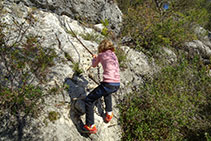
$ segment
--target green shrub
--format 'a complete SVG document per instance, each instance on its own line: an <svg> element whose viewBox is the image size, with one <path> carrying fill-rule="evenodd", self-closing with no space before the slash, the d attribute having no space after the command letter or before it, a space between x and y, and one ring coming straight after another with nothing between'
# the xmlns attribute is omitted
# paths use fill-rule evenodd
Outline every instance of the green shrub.
<svg viewBox="0 0 211 141"><path fill-rule="evenodd" d="M210 97L211 85L211 79L207 74L207 70L199 58L192 56L193 60L185 56L178 59L178 64L174 64L165 68L159 73L155 75L153 80L147 82L136 92L128 94L123 101L120 107L121 113L121 123L123 130L123 140L194 140L192 139L204 140L209 137L211 124L210 113L211 115L211 102ZM198 38L194 32L195 27L201 25L199 26L205 27L209 25L208 18L210 14L208 11L209 8L204 6L205 2L204 0L198 0L194 1L190 0L185 1L181 0L173 1L169 2L169 9L167 10L162 9L162 3L165 1L155 0L150 1L140 0L134 1L124 0L126 1L118 0L119 4L123 6L124 20L122 34L121 36L128 36L132 38L132 44L134 49L142 51L146 54L155 58L161 53L161 47L172 47L178 50L183 46L184 42L191 41Z"/></svg>
<svg viewBox="0 0 211 141"><path fill-rule="evenodd" d="M41 37L30 35L26 35L27 28L26 23L19 23L22 25L18 25L18 22L14 21L16 26L18 26L17 35L19 35L14 38L5 35L5 32L11 26L15 29L14 23L9 24L1 23L0 24L0 75L1 75L0 80L1 85L0 86L0 110L6 113L8 112L16 116L22 113L28 114L33 113L35 109L39 107L41 102L43 102L43 94L41 84L46 82L46 76L49 70L49 68L56 64L54 64L54 60L58 57L56 53L53 49L47 47L43 47L42 44L43 39ZM8 32L14 32L12 31L7 31Z"/></svg>
<svg viewBox="0 0 211 141"><path fill-rule="evenodd" d="M85 40L94 41L98 43L100 43L101 40L99 35L98 35L94 33L87 33L83 34L78 34Z"/></svg>
<svg viewBox="0 0 211 141"><path fill-rule="evenodd" d="M60 114L58 112L54 111L50 111L48 114L48 119L52 122L53 122L59 119L60 118Z"/></svg>
<svg viewBox="0 0 211 141"><path fill-rule="evenodd" d="M133 46L135 49L140 50L149 55L152 56L158 52L159 52L161 47L171 47L178 48L182 47L183 43L197 38L194 32L195 25L205 26L208 22L209 18L208 19L209 14L206 9L200 5L205 1L200 0L189 2L193 5L188 4L188 2L178 0L180 1L173 1L171 2L168 10L163 10L161 6L162 6L162 2L148 1L138 1L138 4L130 4L127 8L127 12L124 16L123 28L121 36L128 36L132 38Z"/></svg>
<svg viewBox="0 0 211 141"><path fill-rule="evenodd" d="M121 10L124 14L127 14L128 10L128 8L132 7L136 7L141 4L145 1L147 0L131 0L133 1L129 0L117 0L118 5Z"/></svg>
<svg viewBox="0 0 211 141"><path fill-rule="evenodd" d="M210 141L211 139L211 135L210 137L209 133L206 132L205 135L207 141Z"/></svg>
<svg viewBox="0 0 211 141"><path fill-rule="evenodd" d="M211 85L211 78L207 75L207 71L205 66L201 63L197 57L196 57L194 61L190 62L183 58L179 60L179 62L177 65L164 68L161 72L157 74L152 81L146 82L144 86L141 86L140 90L136 92L129 94L124 100L120 107L121 111L121 123L123 130L123 140L191 140L195 139L202 140L206 138L205 133L210 133L211 123L210 117L211 109L209 105L211 105L210 97Z"/></svg>
<svg viewBox="0 0 211 141"><path fill-rule="evenodd" d="M124 51L124 50L119 47L118 46L115 50L115 53L118 59L119 65L121 70L122 69L127 68L127 63L126 65L127 61L127 56Z"/></svg>
<svg viewBox="0 0 211 141"><path fill-rule="evenodd" d="M79 63L74 63L73 66L73 70L76 75L79 75L83 73L83 70L81 68L80 70Z"/></svg>
<svg viewBox="0 0 211 141"><path fill-rule="evenodd" d="M205 26L206 29L210 31L211 31L211 2L209 1L210 2L206 1L206 3L201 6L205 7L209 14L208 17L209 15L208 20L208 21L206 25Z"/></svg>
<svg viewBox="0 0 211 141"><path fill-rule="evenodd" d="M109 27L109 22L106 18L105 20L101 20L102 25L103 23L104 28L103 28L101 33L102 35L107 37L109 34L108 25Z"/></svg>

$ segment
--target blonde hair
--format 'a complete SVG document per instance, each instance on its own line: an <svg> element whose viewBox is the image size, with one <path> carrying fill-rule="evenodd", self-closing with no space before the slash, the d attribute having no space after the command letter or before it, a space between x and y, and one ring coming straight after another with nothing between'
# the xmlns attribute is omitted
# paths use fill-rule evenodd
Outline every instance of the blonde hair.
<svg viewBox="0 0 211 141"><path fill-rule="evenodd" d="M114 51L115 50L114 47L113 43L110 41L106 39L102 41L101 42L98 47L98 53L100 53L104 52L108 50Z"/></svg>

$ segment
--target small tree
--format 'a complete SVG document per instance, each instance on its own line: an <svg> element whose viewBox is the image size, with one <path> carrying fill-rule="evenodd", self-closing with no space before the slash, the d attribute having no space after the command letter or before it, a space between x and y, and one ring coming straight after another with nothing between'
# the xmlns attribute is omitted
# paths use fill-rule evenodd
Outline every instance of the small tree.
<svg viewBox="0 0 211 141"><path fill-rule="evenodd" d="M14 18L13 23L9 24L11 25L1 22L0 23L0 82L0 109L1 113L0 116L4 116L3 112L4 113L9 113L17 117L20 117L21 113L25 113L25 115L32 113L42 100L43 96L43 93L40 85L46 81L46 76L48 72L48 68L54 65L54 60L57 56L54 50L50 48L42 46L42 37L27 34L27 30L34 24L35 20L30 12L27 18L30 22L25 21L25 22L19 24ZM7 30L12 28L17 30L11 30ZM12 35L14 36L7 36Z"/></svg>

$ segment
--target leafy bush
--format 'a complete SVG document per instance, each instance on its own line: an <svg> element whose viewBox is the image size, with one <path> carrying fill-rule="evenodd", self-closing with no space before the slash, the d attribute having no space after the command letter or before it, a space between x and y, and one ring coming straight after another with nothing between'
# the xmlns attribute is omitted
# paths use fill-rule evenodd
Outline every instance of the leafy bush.
<svg viewBox="0 0 211 141"><path fill-rule="evenodd" d="M211 132L211 121L210 117L211 113L211 99L210 95L211 87L211 79L207 74L207 68L203 64L198 57L191 56L188 60L185 54L184 57L178 58L178 64L174 64L165 68L159 73L155 75L153 80L145 83L145 85L140 87L140 89L133 93L128 94L123 101L120 107L121 113L120 119L123 130L123 140L194 140L208 140ZM190 41L197 38L194 32L195 26L209 27L209 18L211 14L209 12L209 4L204 1L206 0L198 0L194 1L190 0L183 1L185 0L168 1L169 5L169 9L166 10L162 8L164 0L151 0L153 1L139 0L131 1L127 0L118 0L120 7L123 11L124 15L124 22L121 36L131 36L133 48L157 59L156 57L160 52L162 47L172 47L178 50L182 47L184 42ZM178 56L184 56L179 53Z"/></svg>
<svg viewBox="0 0 211 141"><path fill-rule="evenodd" d="M79 63L74 63L73 66L73 70L75 75L79 75L83 73L83 70L79 67Z"/></svg>
<svg viewBox="0 0 211 141"><path fill-rule="evenodd" d="M208 17L208 21L206 25L205 26L206 29L210 31L211 31L211 2L210 1L206 1L206 3L205 3L201 6L205 7L209 14Z"/></svg>
<svg viewBox="0 0 211 141"><path fill-rule="evenodd" d="M101 39L100 40L100 35L96 34L94 32L92 33L78 34L85 40L94 41L98 43L100 43Z"/></svg>
<svg viewBox="0 0 211 141"><path fill-rule="evenodd" d="M204 2L203 0L191 1L192 5L188 4L188 2L184 1L173 1L171 2L168 10L162 9L162 2L158 2L158 0L152 1L138 1L136 5L130 4L124 17L123 29L121 36L128 36L132 38L133 47L138 50L142 51L149 55L152 55L158 52L161 46L178 48L182 46L184 42L189 41L197 38L194 32L195 25L199 25L204 26L208 23L208 18L209 14L206 9L200 5ZM185 6L185 11L184 9Z"/></svg>
<svg viewBox="0 0 211 141"><path fill-rule="evenodd" d="M127 68L127 63L126 65L127 61L127 57L124 51L124 50L119 47L118 46L115 50L115 53L118 59L120 69L124 69Z"/></svg>
<svg viewBox="0 0 211 141"><path fill-rule="evenodd" d="M140 90L136 92L129 94L124 100L120 107L121 111L121 124L124 131L123 136L123 140L182 140L186 139L190 140L194 139L199 140L208 138L208 132L210 135L211 123L210 115L211 113L211 99L210 95L211 87L211 78L207 74L207 70L205 66L201 63L197 57L193 61L189 62L185 58L180 58L179 62L177 65L164 68L161 72L156 75L153 80L148 82L143 86L141 86Z"/></svg>
<svg viewBox="0 0 211 141"><path fill-rule="evenodd" d="M43 40L40 36L27 35L26 32L29 27L26 22L18 24L18 22L14 21L16 26L19 27L16 34L12 34L18 36L11 37L6 35L8 29L12 26L15 28L13 24L9 25L1 22L0 25L0 76L1 74L0 81L1 85L0 86L0 109L2 112L9 113L16 116L20 115L20 113L25 113L26 115L33 112L39 105L42 102L43 94L40 84L46 82L46 76L48 72L48 68L54 65L54 61L57 55L53 49L47 47L43 47L41 44Z"/></svg>
<svg viewBox="0 0 211 141"><path fill-rule="evenodd" d="M127 14L128 10L128 8L133 7L135 7L141 4L145 1L147 0L131 0L133 1L129 0L117 0L118 5L121 10L124 14Z"/></svg>
<svg viewBox="0 0 211 141"><path fill-rule="evenodd" d="M58 112L54 111L50 111L48 114L48 119L52 122L53 122L59 119L60 118L60 114Z"/></svg>
<svg viewBox="0 0 211 141"><path fill-rule="evenodd" d="M101 20L102 25L103 23L104 28L102 30L102 35L106 36L106 38L109 34L108 25L109 27L109 22L106 18L105 20Z"/></svg>

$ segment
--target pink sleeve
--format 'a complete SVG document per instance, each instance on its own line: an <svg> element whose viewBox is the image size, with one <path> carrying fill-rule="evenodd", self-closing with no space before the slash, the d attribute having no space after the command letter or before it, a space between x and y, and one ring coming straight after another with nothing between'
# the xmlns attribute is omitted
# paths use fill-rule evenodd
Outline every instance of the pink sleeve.
<svg viewBox="0 0 211 141"><path fill-rule="evenodd" d="M99 64L100 60L100 55L99 55L95 58L93 58L92 63L92 67L95 67Z"/></svg>

